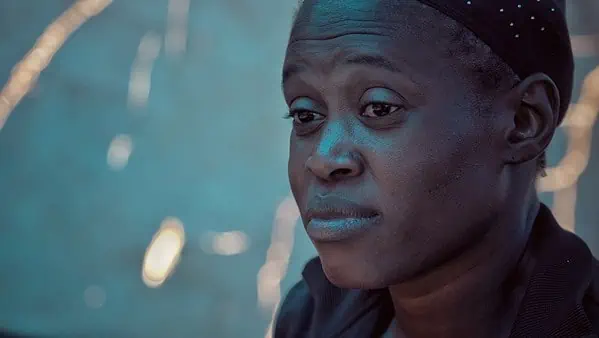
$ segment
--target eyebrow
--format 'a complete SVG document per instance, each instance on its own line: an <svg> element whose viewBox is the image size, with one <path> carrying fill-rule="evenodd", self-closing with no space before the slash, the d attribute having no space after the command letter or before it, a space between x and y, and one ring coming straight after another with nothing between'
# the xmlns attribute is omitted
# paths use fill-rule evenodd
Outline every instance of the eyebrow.
<svg viewBox="0 0 599 338"><path fill-rule="evenodd" d="M399 73L403 71L398 67L391 61L385 57L381 55L354 54L349 56L342 61L343 64L362 65L366 65L387 70L391 72Z"/></svg>
<svg viewBox="0 0 599 338"><path fill-rule="evenodd" d="M340 64L347 65L365 65L383 69L395 73L400 73L403 71L391 61L385 57L381 55L353 54L342 59ZM282 87L289 78L305 71L307 67L299 64L289 64L284 67L282 75Z"/></svg>

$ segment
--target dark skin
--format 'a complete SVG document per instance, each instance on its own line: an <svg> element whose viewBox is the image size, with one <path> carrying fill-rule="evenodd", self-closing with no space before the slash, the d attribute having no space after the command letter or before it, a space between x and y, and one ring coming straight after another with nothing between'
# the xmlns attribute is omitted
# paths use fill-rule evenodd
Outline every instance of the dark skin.
<svg viewBox="0 0 599 338"><path fill-rule="evenodd" d="M328 279L339 287L368 289L389 288L394 303L398 337L506 337L513 322L531 264L521 258L539 205L534 185L537 171L536 160L548 145L555 130L559 107L559 94L553 81L544 74L531 75L513 87L490 91L482 88L460 60L442 56L448 34L441 23L432 19L433 10L414 1L380 0L351 3L337 0L312 0L304 3L300 9L291 34L284 65L283 91L294 125L290 141L289 175L292 191L306 225L306 205L316 196L336 195L377 210L383 219L378 226L355 238L337 242L314 242Z"/></svg>

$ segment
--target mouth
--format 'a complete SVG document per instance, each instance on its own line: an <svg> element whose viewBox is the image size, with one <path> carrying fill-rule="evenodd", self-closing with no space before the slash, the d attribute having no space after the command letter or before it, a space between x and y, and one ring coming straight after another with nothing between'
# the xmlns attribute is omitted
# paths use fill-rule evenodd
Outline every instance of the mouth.
<svg viewBox="0 0 599 338"><path fill-rule="evenodd" d="M369 229L379 223L382 217L380 213L374 209L349 200L334 196L326 196L312 199L308 205L306 216L306 231L312 240L320 242L332 242L345 240L355 236Z"/></svg>
<svg viewBox="0 0 599 338"><path fill-rule="evenodd" d="M321 197L319 196L312 199L308 204L306 214L308 221L313 219L326 220L346 219L357 218L372 218L380 214L374 209L352 201L336 196L329 196Z"/></svg>

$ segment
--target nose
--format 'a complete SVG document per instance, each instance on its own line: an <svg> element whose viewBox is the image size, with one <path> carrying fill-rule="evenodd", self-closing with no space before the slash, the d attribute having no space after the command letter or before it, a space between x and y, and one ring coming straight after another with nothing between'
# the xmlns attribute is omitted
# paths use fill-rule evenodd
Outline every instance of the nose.
<svg viewBox="0 0 599 338"><path fill-rule="evenodd" d="M361 175L364 170L364 165L362 157L357 149L356 144L352 142L350 133L346 132L341 124L335 123L328 126L323 132L320 140L313 152L308 158L306 162L306 168L316 176L325 181L337 181Z"/></svg>

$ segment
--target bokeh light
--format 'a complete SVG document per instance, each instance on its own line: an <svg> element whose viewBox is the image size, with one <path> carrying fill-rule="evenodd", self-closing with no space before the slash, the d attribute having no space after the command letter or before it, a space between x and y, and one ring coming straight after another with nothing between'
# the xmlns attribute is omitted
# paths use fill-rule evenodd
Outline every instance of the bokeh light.
<svg viewBox="0 0 599 338"><path fill-rule="evenodd" d="M294 244L295 227L300 217L299 210L293 196L287 196L279 205L276 211L271 237L271 243L267 251L265 264L260 268L257 277L258 306L270 316L270 322L266 331L265 338L271 338L273 334L273 327L276 313L276 309L279 305L282 297L281 292L281 282L285 277L291 254Z"/></svg>
<svg viewBox="0 0 599 338"><path fill-rule="evenodd" d="M160 228L153 238L147 249L142 268L142 278L145 284L149 287L155 288L161 286L173 272L178 263L185 244L185 233L183 224L178 218L169 217L164 220Z"/></svg>
<svg viewBox="0 0 599 338"><path fill-rule="evenodd" d="M575 231L576 217L577 184L580 177L587 168L591 154L592 133L599 113L599 66L592 71L584 79L579 101L571 106L561 126L566 132L568 143L566 153L557 166L546 170L548 176L539 178L537 190L541 192L554 192L554 204L552 208L556 218L562 227L570 231Z"/></svg>
<svg viewBox="0 0 599 338"><path fill-rule="evenodd" d="M129 158L133 150L133 141L129 135L117 135L112 141L109 147L107 155L107 162L110 168L115 171L123 169L128 164Z"/></svg>
<svg viewBox="0 0 599 338"><path fill-rule="evenodd" d="M190 3L190 0L169 0L167 29L165 37L165 47L167 55L172 56L177 56L185 52L187 43L187 33L188 15Z"/></svg>
<svg viewBox="0 0 599 338"><path fill-rule="evenodd" d="M200 245L203 251L209 254L213 254L227 256L231 256L240 254L248 250L250 243L249 237L243 231L232 231L228 232L219 233L215 232L207 232L203 234L200 240Z"/></svg>
<svg viewBox="0 0 599 338"><path fill-rule="evenodd" d="M31 89L34 85L39 75L47 66L55 54L65 42L70 35L91 17L96 15L103 11L107 6L111 4L112 0L79 0L67 10L46 29L37 41L31 51L13 69L12 75L0 93L0 130L2 129L13 109Z"/></svg>
<svg viewBox="0 0 599 338"><path fill-rule="evenodd" d="M158 58L161 48L161 37L157 34L153 32L148 32L142 37L138 47L137 55L133 63L131 71L129 83L128 102L131 108L138 108L145 107L149 98L151 90L151 80L152 72L155 60Z"/></svg>

